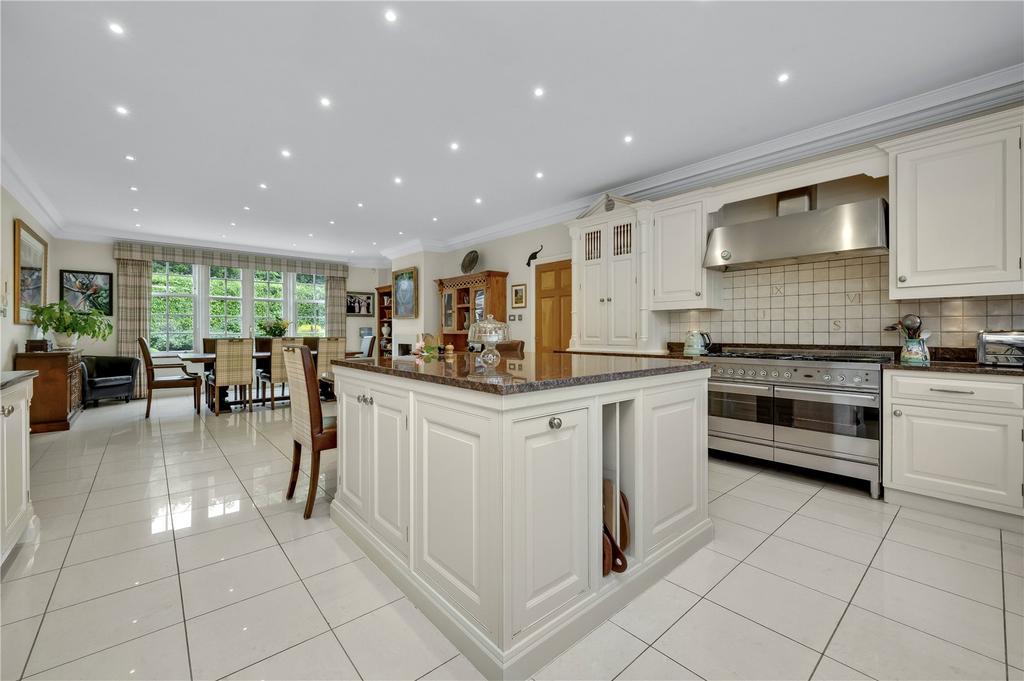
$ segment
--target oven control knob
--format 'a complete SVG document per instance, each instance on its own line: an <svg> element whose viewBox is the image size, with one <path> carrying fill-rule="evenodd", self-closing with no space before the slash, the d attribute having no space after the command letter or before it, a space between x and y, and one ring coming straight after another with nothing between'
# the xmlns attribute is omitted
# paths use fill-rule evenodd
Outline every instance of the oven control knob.
<svg viewBox="0 0 1024 681"><path fill-rule="evenodd" d="M772 378L776 378L779 376L779 372L777 370L773 370L771 373Z"/></svg>
<svg viewBox="0 0 1024 681"><path fill-rule="evenodd" d="M832 380L832 376L829 374L825 374L822 376L822 380L826 382L830 382Z"/></svg>
<svg viewBox="0 0 1024 681"><path fill-rule="evenodd" d="M745 375L745 371L742 369L738 369L736 373L739 376L743 376Z"/></svg>
<svg viewBox="0 0 1024 681"><path fill-rule="evenodd" d="M767 376L767 371L763 369L762 368L759 372L759 376L763 377Z"/></svg>
<svg viewBox="0 0 1024 681"><path fill-rule="evenodd" d="M836 379L840 382L845 382L846 380L846 376L844 375L839 375Z"/></svg>
<svg viewBox="0 0 1024 681"><path fill-rule="evenodd" d="M733 375L734 373L734 369L730 368L727 370L727 374L729 375Z"/></svg>
<svg viewBox="0 0 1024 681"><path fill-rule="evenodd" d="M725 371L723 368L719 367L717 369L717 374L721 375L725 373Z"/></svg>
<svg viewBox="0 0 1024 681"><path fill-rule="evenodd" d="M861 377L857 376L853 378L854 385L855 384L859 384L861 383L863 379Z"/></svg>
<svg viewBox="0 0 1024 681"><path fill-rule="evenodd" d="M792 378L792 373L789 371L785 371L783 375L785 379L788 379Z"/></svg>

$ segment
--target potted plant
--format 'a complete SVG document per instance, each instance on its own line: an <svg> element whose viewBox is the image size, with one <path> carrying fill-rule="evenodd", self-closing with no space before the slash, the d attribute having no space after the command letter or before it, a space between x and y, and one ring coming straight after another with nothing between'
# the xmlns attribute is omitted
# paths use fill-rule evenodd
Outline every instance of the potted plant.
<svg viewBox="0 0 1024 681"><path fill-rule="evenodd" d="M94 309L89 312L77 312L65 300L56 303L30 306L35 324L44 333L51 333L55 345L59 348L74 348L79 336L87 336L94 339L105 340L113 331L113 324L98 310Z"/></svg>
<svg viewBox="0 0 1024 681"><path fill-rule="evenodd" d="M281 337L286 334L289 326L289 321L279 318L260 319L257 325L260 332L266 336L275 337Z"/></svg>

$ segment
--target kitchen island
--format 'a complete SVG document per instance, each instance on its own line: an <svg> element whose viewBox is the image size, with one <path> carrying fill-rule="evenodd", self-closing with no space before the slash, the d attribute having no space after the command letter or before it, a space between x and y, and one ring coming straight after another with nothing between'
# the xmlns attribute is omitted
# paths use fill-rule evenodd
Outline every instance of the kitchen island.
<svg viewBox="0 0 1024 681"><path fill-rule="evenodd" d="M545 353L503 358L494 369L480 365L477 355L458 353L438 360L407 357L333 361L339 432L338 486L331 515L488 679L527 678L658 580L712 538L707 506L707 365L693 360ZM604 517L608 516L614 538L629 536L625 571L603 576ZM603 490L611 484L628 500L628 521L611 493L612 512L603 514Z"/></svg>

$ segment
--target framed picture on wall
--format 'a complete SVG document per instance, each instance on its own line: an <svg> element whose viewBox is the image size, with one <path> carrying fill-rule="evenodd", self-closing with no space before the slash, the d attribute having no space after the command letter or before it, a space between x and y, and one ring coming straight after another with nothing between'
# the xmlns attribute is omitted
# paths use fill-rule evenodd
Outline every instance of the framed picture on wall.
<svg viewBox="0 0 1024 681"><path fill-rule="evenodd" d="M418 270L415 266L392 272L393 282L393 318L418 318Z"/></svg>
<svg viewBox="0 0 1024 681"><path fill-rule="evenodd" d="M375 292L357 292L351 291L346 293L346 315L356 317L371 317L375 315L374 306Z"/></svg>
<svg viewBox="0 0 1024 681"><path fill-rule="evenodd" d="M46 300L47 262L48 244L20 219L15 219L14 224L13 254L14 258L14 323L30 325L34 323L30 306L44 304Z"/></svg>
<svg viewBox="0 0 1024 681"><path fill-rule="evenodd" d="M521 284L513 284L511 287L511 308L523 308L527 307L526 298L526 289L527 285L525 283Z"/></svg>
<svg viewBox="0 0 1024 681"><path fill-rule="evenodd" d="M113 275L109 272L100 272L69 270L62 270L60 272L60 299L67 301L72 308L79 312L89 312L95 309L107 316L113 316Z"/></svg>

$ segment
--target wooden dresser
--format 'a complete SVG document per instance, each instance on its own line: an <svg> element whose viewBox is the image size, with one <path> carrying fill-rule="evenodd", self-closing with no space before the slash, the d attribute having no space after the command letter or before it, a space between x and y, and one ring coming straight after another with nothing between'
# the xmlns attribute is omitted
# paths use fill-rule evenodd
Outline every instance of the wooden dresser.
<svg viewBox="0 0 1024 681"><path fill-rule="evenodd" d="M30 409L31 428L33 433L68 430L82 409L82 378L80 365L83 354L78 350L57 350L48 352L35 352L17 353L14 358L14 370L37 370L40 375L35 379L34 394Z"/></svg>
<svg viewBox="0 0 1024 681"><path fill-rule="evenodd" d="M485 319L487 315L493 315L495 319L502 322L506 321L506 288L507 272L491 271L483 271L478 273L436 280L441 300L441 332L439 340L441 344L451 343L458 352L467 348L467 335L469 327L473 322Z"/></svg>

